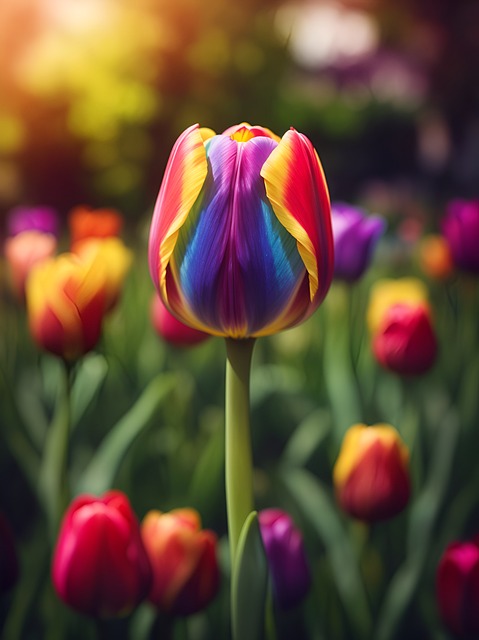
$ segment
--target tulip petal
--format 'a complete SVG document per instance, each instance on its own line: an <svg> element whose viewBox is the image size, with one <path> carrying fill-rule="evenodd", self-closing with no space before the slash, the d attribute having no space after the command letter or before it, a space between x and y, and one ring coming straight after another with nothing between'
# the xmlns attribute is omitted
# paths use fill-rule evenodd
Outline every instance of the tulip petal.
<svg viewBox="0 0 479 640"><path fill-rule="evenodd" d="M276 141L266 136L256 137L246 142L238 142L226 136L216 136L206 143L208 174L202 191L180 231L171 262L174 279L194 317L204 325L222 334L239 337L253 334L274 320L289 304L306 272L295 240L278 220L267 199L263 181L260 176L261 167L277 145ZM180 315L185 318L185 309L180 309Z"/></svg>
<svg viewBox="0 0 479 640"><path fill-rule="evenodd" d="M149 265L152 278L155 284L167 302L167 294L165 281L167 266L176 243L179 229L183 224L200 192L207 174L207 165L204 144L204 138L209 137L210 133L205 134L197 125L193 125L180 136L172 149L156 204L151 225L149 251Z"/></svg>
<svg viewBox="0 0 479 640"><path fill-rule="evenodd" d="M311 303L318 294L320 301L325 295L331 282L333 270L333 241L331 227L329 194L319 158L311 143L303 134L291 129L283 137L262 168L261 174L264 179L268 198L278 219L297 241L298 249L309 276L309 290Z"/></svg>

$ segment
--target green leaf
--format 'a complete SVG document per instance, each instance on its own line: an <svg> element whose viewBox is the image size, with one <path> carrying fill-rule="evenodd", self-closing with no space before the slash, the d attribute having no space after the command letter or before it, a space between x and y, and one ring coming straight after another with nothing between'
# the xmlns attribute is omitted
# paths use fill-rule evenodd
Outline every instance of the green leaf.
<svg viewBox="0 0 479 640"><path fill-rule="evenodd" d="M254 511L249 514L243 526L239 539L232 581L232 631L234 640L262 640L264 633L265 609L268 581L268 567L260 530L257 513Z"/></svg>
<svg viewBox="0 0 479 640"><path fill-rule="evenodd" d="M162 374L153 379L133 406L116 424L105 437L81 477L77 493L88 492L100 494L111 488L118 471L129 449L137 437L150 425L162 403L175 386L177 379L173 374Z"/></svg>
<svg viewBox="0 0 479 640"><path fill-rule="evenodd" d="M331 427L331 422L329 414L321 409L317 409L307 416L297 427L289 439L282 455L282 463L293 466L301 467L305 465L329 434Z"/></svg>
<svg viewBox="0 0 479 640"><path fill-rule="evenodd" d="M108 372L108 365L104 356L99 354L89 354L82 359L80 367L76 372L75 379L73 384L71 402L71 417L72 429L76 426L100 390Z"/></svg>
<svg viewBox="0 0 479 640"><path fill-rule="evenodd" d="M283 482L294 498L305 518L309 520L325 547L338 593L342 601L352 627L355 631L358 638L370 638L370 631L372 622L367 597L358 567L358 560L354 552L349 538L329 493L313 475L302 469L285 469L282 474Z"/></svg>

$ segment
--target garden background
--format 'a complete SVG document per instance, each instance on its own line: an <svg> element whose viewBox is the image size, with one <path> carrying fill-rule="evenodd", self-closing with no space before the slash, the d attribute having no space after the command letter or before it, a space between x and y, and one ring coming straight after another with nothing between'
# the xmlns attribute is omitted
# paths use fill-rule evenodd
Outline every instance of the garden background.
<svg viewBox="0 0 479 640"><path fill-rule="evenodd" d="M436 595L436 574L441 555L453 540L470 540L479 533L478 417L479 387L477 275L455 269L439 277L424 257L424 238L439 233L450 201L478 199L479 178L479 7L478 2L369 0L292 2L248 0L236 4L223 0L3 0L0 6L0 214L2 246L7 239L9 214L17 207L51 206L61 219L60 250L69 250L69 215L77 206L117 210L123 218L121 237L134 256L116 308L106 319L99 344L78 363L73 390L70 477L75 495L86 490L98 494L114 487L126 493L140 521L149 510L191 507L199 511L204 527L216 531L222 578L219 593L206 609L175 624L172 637L198 640L229 637L229 578L224 477L224 340L213 337L193 347L177 347L160 336L151 323L150 304L155 291L148 272L147 247L150 221L169 153L180 132L195 122L219 132L240 121L263 125L281 135L292 126L307 135L319 153L333 202L346 202L384 219L387 225L364 276L350 284L335 279L321 309L301 326L257 341L251 379L251 417L256 508L278 507L290 513L303 535L312 577L312 589L298 606L277 614L276 637L325 640L410 638L444 640L452 637L442 621ZM49 580L50 546L48 524L38 493L48 435L58 402L62 371L59 359L36 346L30 335L25 307L12 291L8 262L2 254L0 329L0 508L13 534L20 569L14 585L0 596L0 623L6 640L48 638L95 638L95 624L59 603ZM393 424L410 450L411 498L403 512L384 522L369 524L351 517L338 505L332 472L345 432L354 424ZM410 377L385 369L374 357L366 318L371 288L379 279L411 277L425 283L438 345L436 362L426 373ZM101 630L105 637L148 638L154 614L146 603L127 618L110 622Z"/></svg>

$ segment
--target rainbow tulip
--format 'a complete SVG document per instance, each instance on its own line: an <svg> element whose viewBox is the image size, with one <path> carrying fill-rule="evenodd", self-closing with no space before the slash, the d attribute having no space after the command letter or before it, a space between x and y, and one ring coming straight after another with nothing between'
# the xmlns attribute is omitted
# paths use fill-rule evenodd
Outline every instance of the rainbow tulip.
<svg viewBox="0 0 479 640"><path fill-rule="evenodd" d="M308 139L291 128L281 139L268 129L243 123L230 128L220 135L195 125L187 129L176 142L170 156L157 201L150 230L149 261L152 279L167 307L185 324L211 334L233 338L257 337L274 333L300 323L310 316L326 295L333 273L333 245L329 196L322 168L316 152Z"/></svg>
<svg viewBox="0 0 479 640"><path fill-rule="evenodd" d="M64 254L33 266L26 284L26 299L31 333L39 346L69 361L76 359L93 348L99 339L107 301L106 268L99 264L94 268L73 254Z"/></svg>

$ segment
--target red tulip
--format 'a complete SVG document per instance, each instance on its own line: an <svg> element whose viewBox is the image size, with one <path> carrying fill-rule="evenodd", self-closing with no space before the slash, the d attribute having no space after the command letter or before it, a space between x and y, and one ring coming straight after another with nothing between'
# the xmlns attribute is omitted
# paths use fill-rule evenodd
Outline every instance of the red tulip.
<svg viewBox="0 0 479 640"><path fill-rule="evenodd" d="M438 348L436 336L433 328L429 310L425 305L396 304L389 308L385 314L380 328L373 338L373 352L378 361L383 367L401 375L419 375L429 370L435 362Z"/></svg>
<svg viewBox="0 0 479 640"><path fill-rule="evenodd" d="M199 515L195 510L184 508L165 513L158 511L151 511L146 515L141 528L142 537L153 569L153 581L148 598L160 610L173 615L184 616L192 614L206 607L217 593L220 575L216 553L217 538L214 532L202 529Z"/></svg>
<svg viewBox="0 0 479 640"><path fill-rule="evenodd" d="M453 542L446 549L438 565L436 580L437 601L441 617L444 623L457 638L479 638L479 545L478 540L464 542Z"/></svg>
<svg viewBox="0 0 479 640"><path fill-rule="evenodd" d="M88 495L81 495L73 501L64 517L54 554L52 569L53 584L59 597L72 608L84 614L96 617L108 617L126 614L138 605L148 593L152 577L150 564L141 537L139 525L126 496L118 491L109 491L99 498Z"/></svg>
<svg viewBox="0 0 479 640"><path fill-rule="evenodd" d="M410 493L410 482L408 465L409 457L408 450L395 428L384 423L368 427L362 423L351 427L347 432L343 441L340 452L333 471L333 477L337 498L344 511L354 517L368 522L372 522L391 518L403 510L409 501Z"/></svg>

